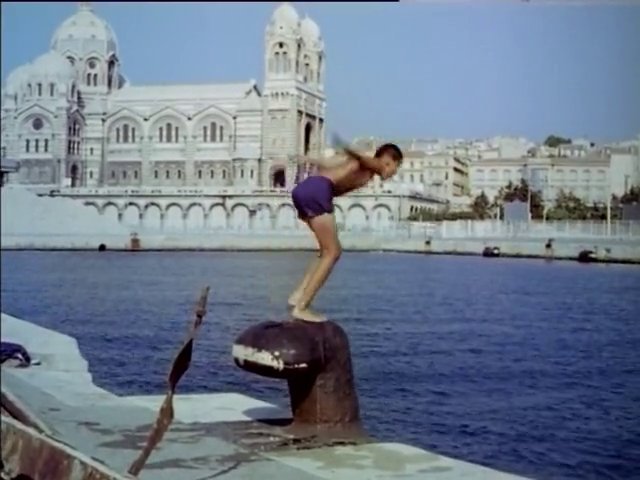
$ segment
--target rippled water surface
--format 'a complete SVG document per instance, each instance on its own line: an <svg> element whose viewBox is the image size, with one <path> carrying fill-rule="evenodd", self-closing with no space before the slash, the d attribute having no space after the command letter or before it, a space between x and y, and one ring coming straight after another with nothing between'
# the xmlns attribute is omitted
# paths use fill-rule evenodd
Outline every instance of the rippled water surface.
<svg viewBox="0 0 640 480"><path fill-rule="evenodd" d="M638 478L640 446L640 267L535 261L395 254L345 253L328 284L316 300L316 307L344 326L350 337L363 417L370 432L385 440L408 442L441 453L536 478L619 479ZM196 345L194 363L180 386L181 391L238 391L286 405L285 383L249 375L234 366L229 353L233 340L244 328L258 321L287 318L285 304L289 291L304 271L310 253L186 253L2 252L2 311L77 337L98 384L121 395L162 392L167 368L182 339L201 286L211 285L210 309Z"/></svg>

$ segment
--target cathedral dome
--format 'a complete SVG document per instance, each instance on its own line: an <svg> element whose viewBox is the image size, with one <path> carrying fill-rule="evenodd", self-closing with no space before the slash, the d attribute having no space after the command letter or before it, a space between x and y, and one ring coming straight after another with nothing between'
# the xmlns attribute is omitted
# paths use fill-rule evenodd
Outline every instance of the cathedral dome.
<svg viewBox="0 0 640 480"><path fill-rule="evenodd" d="M316 22L306 15L305 17L301 22L301 34L304 40L310 44L315 45L321 41L321 35L319 27Z"/></svg>
<svg viewBox="0 0 640 480"><path fill-rule="evenodd" d="M61 82L68 82L74 80L74 69L66 59L58 52L52 50L40 56L32 63L30 72L33 77L44 77L57 80Z"/></svg>
<svg viewBox="0 0 640 480"><path fill-rule="evenodd" d="M17 93L21 88L28 80L30 78L32 69L30 64L28 63L18 67L11 72L7 78L6 83L6 91L9 93Z"/></svg>
<svg viewBox="0 0 640 480"><path fill-rule="evenodd" d="M77 12L62 23L57 29L52 37L51 48L61 53L64 53L69 50L81 56L83 56L91 52L98 52L106 57L117 52L117 40L114 32L108 23L96 15L95 15L89 2L80 2Z"/></svg>
<svg viewBox="0 0 640 480"><path fill-rule="evenodd" d="M294 7L288 3L283 3L275 10L271 18L271 25L280 30L293 31L298 29L300 18Z"/></svg>
<svg viewBox="0 0 640 480"><path fill-rule="evenodd" d="M306 40L310 40L316 42L321 39L320 34L320 28L317 23L310 18L305 16L300 23L300 32L305 39Z"/></svg>

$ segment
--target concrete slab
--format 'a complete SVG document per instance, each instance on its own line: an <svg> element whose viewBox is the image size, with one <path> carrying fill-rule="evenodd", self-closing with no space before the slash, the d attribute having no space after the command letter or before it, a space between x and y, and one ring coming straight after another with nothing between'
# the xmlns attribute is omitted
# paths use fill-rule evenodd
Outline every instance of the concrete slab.
<svg viewBox="0 0 640 480"><path fill-rule="evenodd" d="M268 419L291 419L291 414L289 410L237 393L214 393L210 394L183 394L174 398L174 414L176 419L185 423L194 423L205 422L209 423L224 422L235 422ZM135 396L123 397L137 405L157 411L164 400L165 395L153 395L149 396Z"/></svg>
<svg viewBox="0 0 640 480"><path fill-rule="evenodd" d="M286 409L237 393L209 393L174 396L175 419L162 441L152 453L139 478L145 480L201 480L222 477L228 480L268 479L297 480L391 480L458 479L481 480L519 478L483 467L452 459L409 446L393 443L378 443L368 438L343 440L320 437L312 433L304 437L289 432L290 412ZM31 354L43 360L41 365L25 368L2 367L1 388L36 417L50 431L48 449L64 443L83 466L86 458L93 459L110 471L124 473L142 449L155 420L163 395L119 397L96 386L74 339L2 313L2 338L23 344ZM14 427L3 418L3 432ZM42 438L33 439L42 444Z"/></svg>
<svg viewBox="0 0 640 480"><path fill-rule="evenodd" d="M397 443L381 443L350 446L340 446L293 452L282 452L266 454L268 457L288 465L294 465L298 468L324 479L342 478L352 480L430 479L439 480L513 480L521 478L476 465L445 457L413 447Z"/></svg>

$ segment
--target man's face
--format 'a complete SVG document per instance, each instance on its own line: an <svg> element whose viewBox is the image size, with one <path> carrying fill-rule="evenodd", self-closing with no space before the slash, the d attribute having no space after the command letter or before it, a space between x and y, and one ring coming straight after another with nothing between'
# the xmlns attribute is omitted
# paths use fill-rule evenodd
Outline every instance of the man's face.
<svg viewBox="0 0 640 480"><path fill-rule="evenodd" d="M389 179L397 173L398 167L398 163L389 155L385 154L381 159L383 167L383 172L381 176L383 180Z"/></svg>

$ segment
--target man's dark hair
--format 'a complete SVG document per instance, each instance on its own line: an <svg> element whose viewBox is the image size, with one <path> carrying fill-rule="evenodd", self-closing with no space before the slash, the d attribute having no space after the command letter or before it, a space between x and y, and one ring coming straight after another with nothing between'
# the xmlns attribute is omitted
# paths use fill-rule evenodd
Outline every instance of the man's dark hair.
<svg viewBox="0 0 640 480"><path fill-rule="evenodd" d="M386 154L390 156L393 160L399 164L403 161L403 154L400 148L396 145L392 143L386 143L377 148L374 155L375 158L378 158Z"/></svg>

